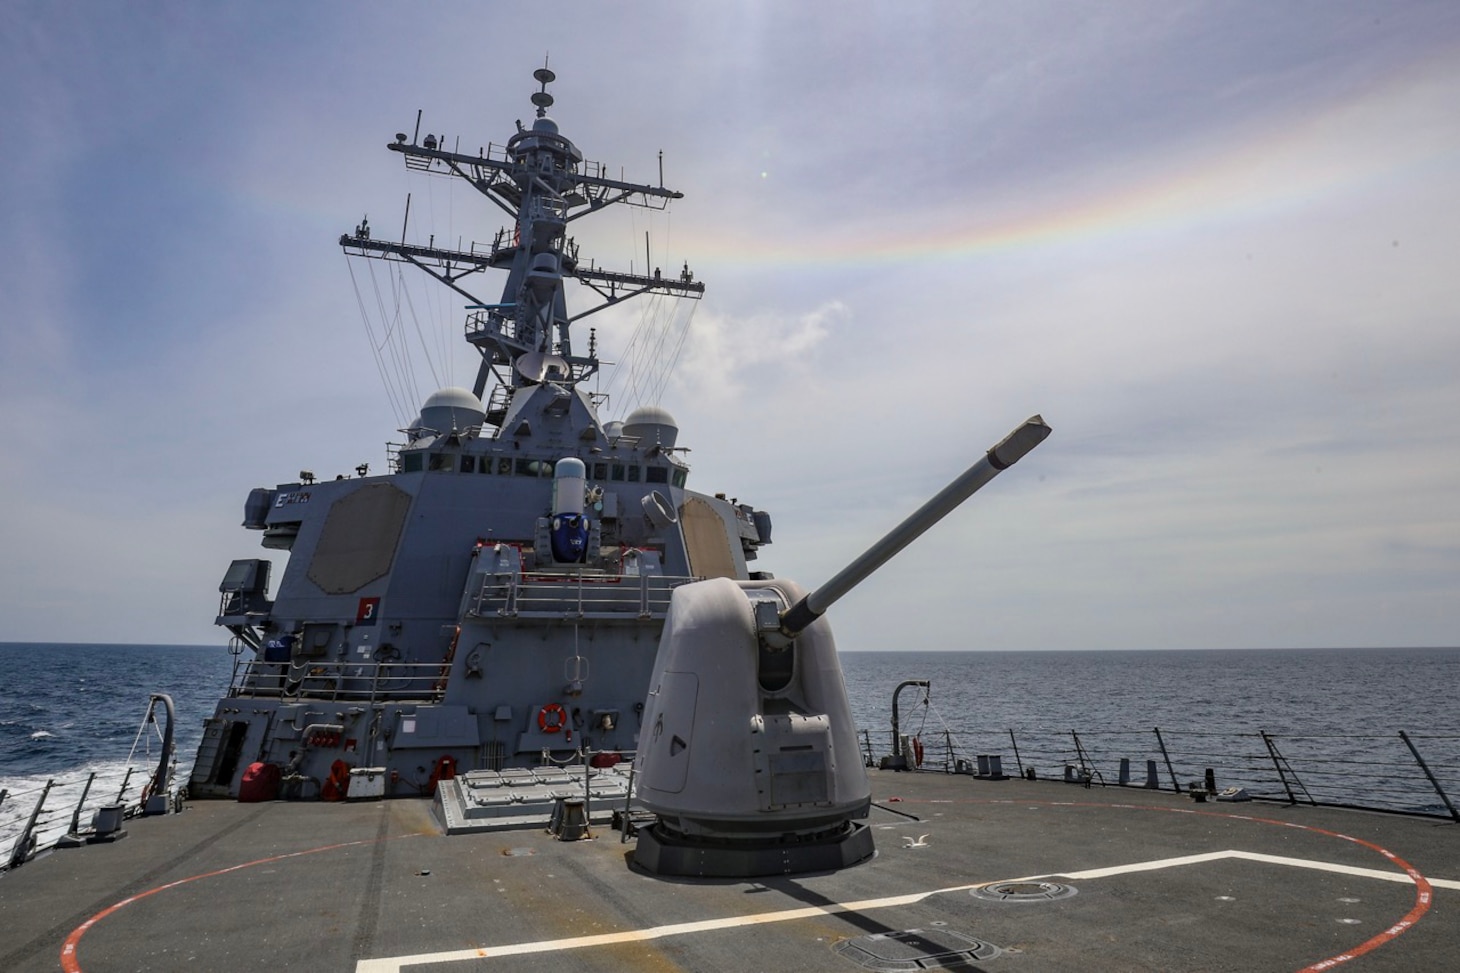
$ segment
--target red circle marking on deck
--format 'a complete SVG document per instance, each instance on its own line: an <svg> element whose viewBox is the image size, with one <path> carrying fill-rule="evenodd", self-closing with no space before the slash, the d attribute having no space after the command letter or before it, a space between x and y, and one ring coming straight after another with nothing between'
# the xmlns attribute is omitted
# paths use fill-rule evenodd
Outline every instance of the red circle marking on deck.
<svg viewBox="0 0 1460 973"><path fill-rule="evenodd" d="M1267 824L1298 829L1351 842L1376 852L1395 865L1408 876L1416 888L1416 902L1405 916L1382 932L1348 950L1301 968L1297 973L1320 973L1357 958L1393 940L1416 924L1429 910L1433 897L1432 885L1417 869L1387 849L1368 841L1318 827L1249 815L1123 804L1100 804L1092 802L1067 802L964 799L937 803L1034 804L1064 807L1110 808L1196 815ZM260 859L177 880L131 896L101 911L73 930L64 943L60 957L62 969L67 973L84 973L76 958L77 944L90 928L126 905L178 886L259 865L347 847L371 844L396 838L422 836L422 832L382 839L367 839L324 846ZM930 803L916 799L899 799L907 803Z"/></svg>
<svg viewBox="0 0 1460 973"><path fill-rule="evenodd" d="M333 850L428 834L426 831L410 834L345 842L268 857L176 880L139 893L115 903L88 919L70 933L64 943L60 955L60 962L64 973L84 973L76 957L77 946L82 937L96 924L127 905L167 890L196 881L226 874L255 866Z"/></svg>
<svg viewBox="0 0 1460 973"><path fill-rule="evenodd" d="M938 801L937 803L1030 804L1065 807L1111 808L1197 815L1268 824L1303 830L1351 842L1375 851L1406 873L1417 889L1415 903L1405 916L1383 931L1351 949L1301 968L1295 973L1320 973L1357 958L1393 940L1416 924L1429 910L1433 897L1432 885L1417 869L1387 849L1362 839L1317 827L1255 816L1177 808L1169 808L1116 803L1032 801L1021 801L1005 799L964 799L953 801ZM923 799L911 799L906 803L935 803Z"/></svg>
<svg viewBox="0 0 1460 973"><path fill-rule="evenodd" d="M1359 844L1378 852L1408 874L1416 889L1416 902L1405 916L1392 926L1355 947L1337 955L1302 968L1298 973L1314 973L1332 968L1340 964L1359 957L1392 940L1413 926L1429 909L1433 898L1432 887L1428 880L1410 864L1382 847L1360 839L1319 828L1298 825L1307 830Z"/></svg>

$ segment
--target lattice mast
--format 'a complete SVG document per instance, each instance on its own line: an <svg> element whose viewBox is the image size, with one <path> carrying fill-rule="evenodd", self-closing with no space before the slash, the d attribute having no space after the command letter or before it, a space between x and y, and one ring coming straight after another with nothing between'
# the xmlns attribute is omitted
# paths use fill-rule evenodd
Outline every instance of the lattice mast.
<svg viewBox="0 0 1460 973"><path fill-rule="evenodd" d="M566 232L570 222L618 203L662 209L683 194L661 185L655 186L606 178L603 165L587 161L546 112L555 100L546 88L556 77L546 66L533 72L541 88L530 97L537 114L530 128L518 121L517 131L504 146L490 144L474 156L445 148L446 136L420 135L420 115L411 141L401 132L387 148L402 154L408 168L461 178L508 214L513 222L499 231L490 247L473 243L468 251L405 243L405 230L399 243L373 238L366 220L338 241L348 254L411 263L467 299L466 338L483 356L472 392L481 400L492 376L505 391L548 381L571 386L594 375L600 366L592 340L585 354L574 353L570 332L573 322L632 297L650 292L699 299L704 289L685 265L679 273L665 278L659 270L644 274L605 270L581 259L575 242ZM468 290L469 276L492 268L509 271L499 301L489 304ZM567 312L564 279L573 278L597 292L602 302L573 314ZM488 422L500 416L499 409L489 409Z"/></svg>

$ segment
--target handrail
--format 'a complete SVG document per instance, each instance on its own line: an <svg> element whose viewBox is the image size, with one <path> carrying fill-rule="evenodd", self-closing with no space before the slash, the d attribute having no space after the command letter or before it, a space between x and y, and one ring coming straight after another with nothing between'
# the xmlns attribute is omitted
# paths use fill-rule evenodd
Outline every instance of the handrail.
<svg viewBox="0 0 1460 973"><path fill-rule="evenodd" d="M946 767L955 772L971 768L977 755L1007 753L1012 746L1021 775L1033 772L1036 777L1063 779L1065 765L1075 768L1073 779L1080 779L1082 765L1096 780L1120 781L1119 764L1147 765L1151 772L1124 786L1145 786L1148 778L1162 790L1211 792L1206 779L1210 770L1217 792L1236 787L1258 800L1375 810L1460 821L1460 815L1449 795L1460 792L1460 734L1380 733L1376 734L1162 729L1083 731L1047 728L974 728L954 726L960 745L941 731L924 739L924 773Z"/></svg>
<svg viewBox="0 0 1460 973"><path fill-rule="evenodd" d="M561 575L526 575L508 571L485 574L481 584L472 596L468 613L474 617L491 617L635 619L662 618L667 613L673 588L698 580L694 577L647 574L634 575L612 575L583 572Z"/></svg>
<svg viewBox="0 0 1460 973"><path fill-rule="evenodd" d="M444 692L441 661L414 663L391 661L306 660L298 662L270 662L255 659L242 662L230 688L230 697L302 699L362 702L393 701L440 701Z"/></svg>
<svg viewBox="0 0 1460 973"><path fill-rule="evenodd" d="M126 795L135 767L105 771L80 769L50 778L34 787L8 789L0 793L9 812L24 809L13 815L7 814L7 822L0 830L0 872L23 865L43 852L88 831L82 824L83 814L121 805L123 820L141 815L145 809L145 799L139 791L129 799ZM170 801L181 801L180 794L171 794Z"/></svg>

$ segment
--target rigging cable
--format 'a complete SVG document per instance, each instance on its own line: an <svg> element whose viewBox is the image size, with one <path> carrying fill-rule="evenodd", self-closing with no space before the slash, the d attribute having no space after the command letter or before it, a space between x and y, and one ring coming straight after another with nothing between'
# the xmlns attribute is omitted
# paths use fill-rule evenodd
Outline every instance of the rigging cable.
<svg viewBox="0 0 1460 973"><path fill-rule="evenodd" d="M437 388L453 384L452 347L449 325L450 313L450 289L432 287L427 290L428 323L435 338L435 354L441 363L443 376L436 378ZM452 240L454 223L455 195L457 180L453 178L446 181L446 231L443 238ZM430 239L434 242L437 217L435 186L439 180L427 179L428 217L431 234ZM433 366L432 371L434 378L437 372ZM459 241L456 249L462 249ZM432 353L428 352L428 363Z"/></svg>
<svg viewBox="0 0 1460 973"><path fill-rule="evenodd" d="M443 384L436 370L431 351L427 344L426 337L422 328L420 320L410 296L409 289L404 286L404 277L400 275L401 290L405 305L409 310L419 340L420 340L427 366L435 383L437 389L442 388Z"/></svg>
<svg viewBox="0 0 1460 973"><path fill-rule="evenodd" d="M672 353L666 365L661 372L662 377L654 391L654 403L658 404L662 399L663 394L682 354L690 332L690 326L698 306L698 301L689 301L687 313L683 310L686 302L681 300L676 302L676 313L683 313L683 322L678 329L679 336Z"/></svg>
<svg viewBox="0 0 1460 973"><path fill-rule="evenodd" d="M394 369L398 393L402 403L402 419L408 422L411 415L410 402L419 401L414 380L414 372L410 358L409 342L400 337L400 318L399 295L400 285L392 278L393 313L388 314L373 260L369 265L372 285L384 332L383 341Z"/></svg>
<svg viewBox="0 0 1460 973"><path fill-rule="evenodd" d="M379 375L388 400L399 424L404 425L406 421L403 417L401 406L391 384L380 345L376 341L369 314L366 308L358 280L355 275L353 262L347 253L345 258L355 293L357 304Z"/></svg>
<svg viewBox="0 0 1460 973"><path fill-rule="evenodd" d="M936 716L943 728L949 748L949 758L952 758L961 745L953 736L948 722L937 709L936 705L932 703L929 695L925 700L928 707ZM925 710L924 719L925 724L928 710Z"/></svg>
<svg viewBox="0 0 1460 973"><path fill-rule="evenodd" d="M674 297L667 301L669 320L659 343L657 380L652 383L650 398L651 404L658 405L662 400L663 394L682 354L688 338L690 327L699 302L693 299ZM672 247L672 212L666 208L663 212L664 246L664 263L673 263L666 258ZM674 335L673 349L666 359L663 353L664 344Z"/></svg>
<svg viewBox="0 0 1460 973"><path fill-rule="evenodd" d="M616 363L605 384L605 395L612 395L619 383L623 382L624 414L643 403L658 404L673 368L683 350L689 320L694 314L682 315L682 304L685 299L661 294L651 294L625 347L620 362ZM637 241L641 232L637 208L630 208L631 237ZM649 264L644 269L645 276L653 274L654 264L651 252L645 252ZM664 229L666 237L669 232L668 215L665 211ZM666 355L666 348L672 346L674 351ZM649 222L655 222L651 212Z"/></svg>

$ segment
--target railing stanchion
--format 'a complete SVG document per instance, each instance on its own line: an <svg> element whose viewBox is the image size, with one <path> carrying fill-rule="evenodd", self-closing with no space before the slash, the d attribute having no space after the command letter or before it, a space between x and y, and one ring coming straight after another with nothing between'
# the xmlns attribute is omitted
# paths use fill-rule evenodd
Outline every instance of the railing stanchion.
<svg viewBox="0 0 1460 973"><path fill-rule="evenodd" d="M1020 776L1023 779L1026 775L1013 729L1011 727L1008 732L1018 768Z"/></svg>
<svg viewBox="0 0 1460 973"><path fill-rule="evenodd" d="M1159 727L1153 727L1153 731L1157 739L1159 748L1161 752L1173 785L1173 789L1177 794L1181 793L1181 789L1179 781L1172 765L1170 757L1165 744Z"/></svg>
<svg viewBox="0 0 1460 973"><path fill-rule="evenodd" d="M630 763L628 784L626 790L623 817L621 823L621 836L620 843L624 845L628 841L631 816L631 809L637 760L637 755L635 752L635 759Z"/></svg>
<svg viewBox="0 0 1460 973"><path fill-rule="evenodd" d="M80 817L91 786L97 775L94 770L89 775L73 813L70 829L70 833L74 834L78 831Z"/></svg>
<svg viewBox="0 0 1460 973"><path fill-rule="evenodd" d="M118 792L116 803L124 803L123 799L129 783L131 776L135 769L129 766L126 770L121 787Z"/></svg>
<svg viewBox="0 0 1460 973"><path fill-rule="evenodd" d="M54 781L49 779L44 787L38 800L25 826L22 830L11 852L7 867L13 868L25 862L31 849L31 835Z"/></svg>
<svg viewBox="0 0 1460 973"><path fill-rule="evenodd" d="M1270 737L1264 730L1259 730L1260 735L1268 750L1271 759L1279 775L1280 780L1288 796L1290 803L1294 804L1298 803L1287 776L1282 767L1282 762Z"/></svg>
<svg viewBox="0 0 1460 973"><path fill-rule="evenodd" d="M1402 730L1398 734L1408 747L1420 767L1448 810L1453 820L1460 824L1460 814L1450 800L1435 777L1406 732Z"/></svg>
<svg viewBox="0 0 1460 973"><path fill-rule="evenodd" d="M1088 779L1093 776L1090 764L1087 760L1087 756L1077 732L1071 729L1070 733L1074 743L1076 755L1080 766L1081 775Z"/></svg>

